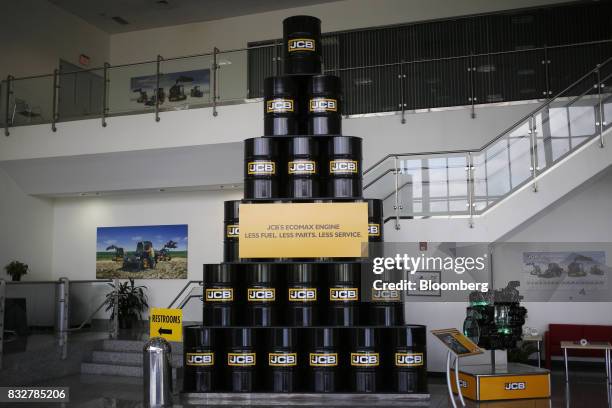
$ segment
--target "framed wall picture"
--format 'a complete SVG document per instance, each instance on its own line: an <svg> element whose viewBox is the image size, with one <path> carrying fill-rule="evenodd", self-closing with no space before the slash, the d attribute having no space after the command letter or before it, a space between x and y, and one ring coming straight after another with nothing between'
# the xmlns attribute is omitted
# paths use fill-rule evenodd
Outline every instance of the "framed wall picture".
<svg viewBox="0 0 612 408"><path fill-rule="evenodd" d="M437 297L441 297L442 293L441 290L437 284L441 283L441 271L418 271L408 276L408 281L416 283L416 290L411 290L406 293L407 296L414 296ZM429 281L437 285L438 289L436 290L420 290L420 281Z"/></svg>

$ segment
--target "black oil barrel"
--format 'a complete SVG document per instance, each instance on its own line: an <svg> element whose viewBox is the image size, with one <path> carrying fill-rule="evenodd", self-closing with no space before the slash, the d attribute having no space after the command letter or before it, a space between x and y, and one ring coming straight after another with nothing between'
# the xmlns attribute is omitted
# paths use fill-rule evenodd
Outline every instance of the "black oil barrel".
<svg viewBox="0 0 612 408"><path fill-rule="evenodd" d="M245 267L247 286L246 295L246 315L247 325L251 326L262 327L272 326L277 324L277 286L274 265L268 264L250 264Z"/></svg>
<svg viewBox="0 0 612 408"><path fill-rule="evenodd" d="M425 326L413 325L415 326L397 327L392 329L394 333L392 345L393 371L393 391L403 393L427 393L427 387L426 339L426 330Z"/></svg>
<svg viewBox="0 0 612 408"><path fill-rule="evenodd" d="M216 365L216 360L214 350L213 329L197 325L184 327L184 363L183 392L210 392L215 390L215 373L220 371Z"/></svg>
<svg viewBox="0 0 612 408"><path fill-rule="evenodd" d="M368 322L373 325L378 326L383 326L388 327L403 324L403 317L401 297L399 291L379 290L371 289L371 301L367 304L368 312ZM383 278L383 281L387 282L391 281Z"/></svg>
<svg viewBox="0 0 612 408"><path fill-rule="evenodd" d="M286 158L287 162L286 173L287 182L285 183L287 190L285 196L288 198L315 198L319 197L320 191L320 167L319 142L316 138L308 137L294 137L287 140L287 153Z"/></svg>
<svg viewBox="0 0 612 408"><path fill-rule="evenodd" d="M321 393L334 392L338 391L339 385L338 370L339 360L339 341L337 329L329 328L315 328L310 331L311 336L308 357L309 379L309 391Z"/></svg>
<svg viewBox="0 0 612 408"><path fill-rule="evenodd" d="M295 78L290 76L276 76L264 78L264 136L283 136L294 135L298 133L298 120L300 111L297 86Z"/></svg>
<svg viewBox="0 0 612 408"><path fill-rule="evenodd" d="M383 207L383 201L379 199L367 199L366 201L368 205L368 242L384 242L383 229L384 224Z"/></svg>
<svg viewBox="0 0 612 408"><path fill-rule="evenodd" d="M226 361L229 377L229 387L232 392L251 392L256 391L257 385L256 369L257 365L255 330L250 328L235 328L230 330L230 347L226 357Z"/></svg>
<svg viewBox="0 0 612 408"><path fill-rule="evenodd" d="M321 22L318 18L310 16L292 16L283 20L284 60L284 74L317 74L321 73Z"/></svg>
<svg viewBox="0 0 612 408"><path fill-rule="evenodd" d="M245 163L244 174L244 199L271 199L278 198L279 189L278 148L277 146L278 142L275 138L252 138L244 140L244 159Z"/></svg>
<svg viewBox="0 0 612 408"><path fill-rule="evenodd" d="M341 124L342 120L341 115L341 81L339 77L331 75L315 75L310 78L308 85L308 111L307 128L308 134L317 135L342 135Z"/></svg>
<svg viewBox="0 0 612 408"><path fill-rule="evenodd" d="M287 274L287 305L286 309L287 315L286 319L289 326L302 327L309 327L318 324L318 305L319 291L316 280L316 264L302 263L304 264L292 264L288 265Z"/></svg>
<svg viewBox="0 0 612 408"><path fill-rule="evenodd" d="M350 327L358 324L359 320L359 302L360 280L360 264L356 263L337 263L330 265L328 273L329 292L327 317L329 325Z"/></svg>
<svg viewBox="0 0 612 408"><path fill-rule="evenodd" d="M223 253L223 262L236 262L240 260L239 255L239 208L242 200L231 200L224 202L224 230Z"/></svg>
<svg viewBox="0 0 612 408"><path fill-rule="evenodd" d="M204 264L203 280L204 284L203 315L203 324L206 326L218 326L225 327L237 324L237 304L236 300L238 298L235 280L235 265L225 264Z"/></svg>
<svg viewBox="0 0 612 408"><path fill-rule="evenodd" d="M350 377L351 391L362 393L368 393L377 392L380 387L380 363L381 357L379 340L377 334L379 329L371 328L357 328L351 330L350 368Z"/></svg>
<svg viewBox="0 0 612 408"><path fill-rule="evenodd" d="M298 385L298 353L296 329L288 328L274 328L269 332L270 336L268 350L267 387L269 391L276 392L296 392Z"/></svg>
<svg viewBox="0 0 612 408"><path fill-rule="evenodd" d="M344 136L328 137L327 144L326 169L326 196L332 198L358 198L362 196L362 140L358 137Z"/></svg>

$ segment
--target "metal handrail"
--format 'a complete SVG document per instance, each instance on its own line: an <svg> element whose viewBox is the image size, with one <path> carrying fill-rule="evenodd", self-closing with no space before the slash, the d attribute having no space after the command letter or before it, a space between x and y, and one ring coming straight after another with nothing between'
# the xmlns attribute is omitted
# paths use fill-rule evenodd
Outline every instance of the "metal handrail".
<svg viewBox="0 0 612 408"><path fill-rule="evenodd" d="M167 308L172 308L173 306L185 292L192 284L197 283L201 286L203 285L203 281L197 280L189 280L184 286L170 303Z"/></svg>
<svg viewBox="0 0 612 408"><path fill-rule="evenodd" d="M522 125L531 117L535 115L547 107L558 98L562 97L563 94L571 89L612 61L612 56L585 74L577 80L555 95L548 99L538 107L527 114L519 120L478 149L469 149L438 151L422 152L408 153L400 153L388 154L368 168L362 173L365 175L370 172L390 158L405 156L443 155L476 153L480 153L513 130ZM584 95L589 92L585 92L579 96Z"/></svg>

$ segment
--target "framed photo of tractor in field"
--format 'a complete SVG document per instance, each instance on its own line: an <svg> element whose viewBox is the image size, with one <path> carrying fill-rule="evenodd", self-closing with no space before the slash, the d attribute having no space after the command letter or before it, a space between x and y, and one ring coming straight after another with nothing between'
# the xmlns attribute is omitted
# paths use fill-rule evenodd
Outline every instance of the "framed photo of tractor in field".
<svg viewBox="0 0 612 408"><path fill-rule="evenodd" d="M188 243L188 225L153 225L149 226L101 227L97 227L96 266L96 279L120 278L151 279L187 279Z"/></svg>

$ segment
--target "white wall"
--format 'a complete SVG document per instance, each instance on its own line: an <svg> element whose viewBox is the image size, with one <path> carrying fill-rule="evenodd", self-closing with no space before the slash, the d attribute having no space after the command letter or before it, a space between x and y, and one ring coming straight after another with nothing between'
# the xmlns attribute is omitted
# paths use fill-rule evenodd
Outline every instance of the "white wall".
<svg viewBox="0 0 612 408"><path fill-rule="evenodd" d="M52 277L52 256L51 243L53 231L53 204L51 200L27 196L4 171L0 169L0 269L0 276L5 279L10 279L4 272L4 266L12 260L17 260L27 264L31 267L25 279L32 280L45 280Z"/></svg>
<svg viewBox="0 0 612 408"><path fill-rule="evenodd" d="M188 280L202 280L202 264L207 263L217 263L222 261L223 220L223 201L242 198L241 192L225 192L162 193L143 195L90 198L56 199L53 214L55 227L53 233L53 259L52 272L53 278L66 277L73 280L82 279L95 279L96 235L96 228L114 226L169 224L189 224L188 259ZM146 285L149 289L149 307L166 307L185 284L186 280L143 280L137 282ZM103 290L90 288L73 301L72 310L84 317L95 309L102 300ZM193 302L191 306L185 310L185 320L201 321L201 310L198 306L198 302ZM100 312L99 317L107 316Z"/></svg>
<svg viewBox="0 0 612 408"><path fill-rule="evenodd" d="M47 1L34 0L0 1L0 36L3 40L2 58L0 60L0 78L4 79L9 74L16 76L23 76L49 74L58 67L60 58L77 65L80 54L88 55L91 59L91 67L102 66L104 62L109 60L109 35L77 17L59 8Z"/></svg>

